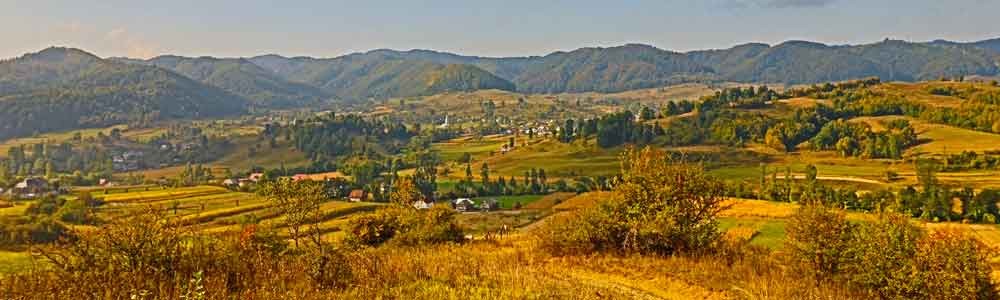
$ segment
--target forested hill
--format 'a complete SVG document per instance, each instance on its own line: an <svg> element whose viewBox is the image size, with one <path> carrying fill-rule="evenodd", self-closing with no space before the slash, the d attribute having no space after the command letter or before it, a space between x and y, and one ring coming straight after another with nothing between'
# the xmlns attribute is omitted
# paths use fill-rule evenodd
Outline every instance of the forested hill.
<svg viewBox="0 0 1000 300"><path fill-rule="evenodd" d="M109 61L80 50L65 48L51 48L0 63L0 139L52 131L126 123L146 123L163 119L216 117L244 113L246 105L245 99L222 90L160 68Z"/></svg>
<svg viewBox="0 0 1000 300"><path fill-rule="evenodd" d="M245 59L223 59L207 57L192 58L168 55L158 57L148 60L121 60L128 62L152 65L174 71L188 77L222 89L252 101L254 105L267 108L283 108L300 107L317 103L332 97L318 88L305 84L292 82Z"/></svg>
<svg viewBox="0 0 1000 300"><path fill-rule="evenodd" d="M739 47L706 55L702 52L691 53L705 57L703 61L715 67L722 79L741 82L772 82L794 84L840 81L868 76L881 78L888 81L917 81L968 75L996 75L999 71L997 54L989 50L958 44L929 44L887 40L879 43L855 46L831 46L808 42L788 42L772 47ZM742 60L732 60L733 56L747 58Z"/></svg>
<svg viewBox="0 0 1000 300"><path fill-rule="evenodd" d="M431 58L410 58L408 54L385 50L376 50L371 52L355 54L333 59L287 58L271 55L252 58L249 60L293 81L312 85L346 99L365 99L371 97L379 98L427 95L450 91L468 91L488 89L515 90L514 84L476 66L459 61L448 61Z"/></svg>

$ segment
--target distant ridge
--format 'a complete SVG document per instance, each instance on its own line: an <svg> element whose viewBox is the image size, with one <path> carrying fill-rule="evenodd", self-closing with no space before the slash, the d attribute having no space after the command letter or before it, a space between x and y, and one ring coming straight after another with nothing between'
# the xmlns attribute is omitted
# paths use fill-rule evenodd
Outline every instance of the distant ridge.
<svg viewBox="0 0 1000 300"><path fill-rule="evenodd" d="M312 84L348 85L366 74L339 72L343 70L362 71L389 61L424 62L472 65L513 83L518 91L532 93L588 92L613 92L687 82L726 81L753 83L805 84L873 77L879 77L889 81L912 81L971 75L995 76L1000 72L1000 39L968 43L940 41L922 43L888 40L870 44L833 46L807 41L790 41L773 46L759 43L738 45L728 49L693 51L685 53L673 52L646 45L632 44L614 47L592 47L556 52L543 56L496 58L470 56L427 50L398 51L382 49L325 59L303 57L291 58L275 55L252 57L250 61L294 81Z"/></svg>

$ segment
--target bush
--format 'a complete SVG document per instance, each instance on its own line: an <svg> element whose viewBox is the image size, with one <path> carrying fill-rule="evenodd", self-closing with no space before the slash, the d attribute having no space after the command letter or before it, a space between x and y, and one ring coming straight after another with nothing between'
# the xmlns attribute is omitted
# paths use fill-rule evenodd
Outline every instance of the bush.
<svg viewBox="0 0 1000 300"><path fill-rule="evenodd" d="M324 288L343 288L348 286L351 282L353 276L348 259L340 250L324 246L321 246L310 251L299 257L300 261L307 274L317 286Z"/></svg>
<svg viewBox="0 0 1000 300"><path fill-rule="evenodd" d="M854 286L877 294L884 299L899 297L913 297L919 288L912 275L913 259L917 251L916 244L923 236L921 229L910 223L909 218L896 214L882 215L877 221L860 225L857 229L852 241L850 252L849 262L845 268L848 282Z"/></svg>
<svg viewBox="0 0 1000 300"><path fill-rule="evenodd" d="M639 151L628 149L622 159L622 177L614 189L614 197L600 201L598 205L584 211L572 218L554 223L538 234L543 246L553 251L565 253L570 250L583 252L600 251L616 251L630 253L650 253L666 255L683 252L691 252L709 249L719 238L715 217L723 208L721 204L725 186L720 182L708 177L700 167L679 163L671 163L666 152L648 147Z"/></svg>
<svg viewBox="0 0 1000 300"><path fill-rule="evenodd" d="M787 238L786 243L786 248L795 265L811 275L814 279L818 280L831 277L838 273L842 265L846 261L851 235L852 226L848 223L843 212L833 211L819 205L807 205L800 208L791 218L786 227Z"/></svg>
<svg viewBox="0 0 1000 300"><path fill-rule="evenodd" d="M356 217L349 223L347 232L348 236L347 240L350 244L370 246L377 246L386 243L395 236L400 226L398 216L400 208L387 208L368 214L364 214Z"/></svg>
<svg viewBox="0 0 1000 300"><path fill-rule="evenodd" d="M353 245L368 246L377 246L387 243L409 246L428 244L433 244L464 241L464 232L454 220L455 211L446 207L439 206L426 210L418 210L411 207L396 205L376 212L355 217L348 226L348 242Z"/></svg>
<svg viewBox="0 0 1000 300"><path fill-rule="evenodd" d="M973 238L957 231L947 230L933 232L918 243L916 255L914 259L915 269L918 274L912 281L922 284L919 294L916 298L931 299L997 299L998 295L991 281L991 269L988 262L987 254L989 249Z"/></svg>

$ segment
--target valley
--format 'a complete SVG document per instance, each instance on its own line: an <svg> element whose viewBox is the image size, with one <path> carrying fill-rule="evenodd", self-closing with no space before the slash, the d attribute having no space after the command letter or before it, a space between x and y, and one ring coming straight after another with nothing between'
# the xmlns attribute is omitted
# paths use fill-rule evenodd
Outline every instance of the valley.
<svg viewBox="0 0 1000 300"><path fill-rule="evenodd" d="M103 58L71 48L52 48L0 63L0 209L0 291L27 299L49 282L60 283L45 296L55 300L73 293L107 292L111 299L137 295L136 288L169 298L200 289L209 298L375 298L790 299L868 299L882 292L899 298L937 291L926 276L960 273L963 279L937 278L941 283L961 282L991 298L1000 274L1000 87L994 79L999 55L988 44L886 42L838 47L794 40L777 45L749 44L729 49L678 53L643 45L583 49L527 58L484 58L429 51L377 50L334 58L264 56L237 58L162 56L149 59ZM867 272L897 272L910 290L888 291ZM827 245L845 267L823 261ZM880 58L896 56L900 64L890 71ZM891 243L894 257L880 257L881 243ZM862 268L869 260L904 266Z"/></svg>

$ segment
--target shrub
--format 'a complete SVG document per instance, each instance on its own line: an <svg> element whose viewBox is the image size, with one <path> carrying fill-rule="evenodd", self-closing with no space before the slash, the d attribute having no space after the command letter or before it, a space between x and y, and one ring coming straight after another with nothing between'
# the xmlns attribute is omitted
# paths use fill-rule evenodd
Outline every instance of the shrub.
<svg viewBox="0 0 1000 300"><path fill-rule="evenodd" d="M377 246L387 243L408 246L454 242L462 242L464 238L464 232L454 219L455 211L447 207L439 206L426 210L419 210L409 207L395 204L393 207L382 209L372 213L356 217L348 224L348 243L357 246Z"/></svg>
<svg viewBox="0 0 1000 300"><path fill-rule="evenodd" d="M348 237L347 239L348 243L356 245L377 246L386 243L395 236L400 226L397 211L403 208L387 208L368 214L363 214L352 219L348 225Z"/></svg>
<svg viewBox="0 0 1000 300"><path fill-rule="evenodd" d="M996 299L998 295L991 281L991 269L988 262L987 254L989 250L977 240L960 232L951 230L942 230L933 232L917 244L917 251L914 260L917 275L912 281L923 284L917 298L930 299Z"/></svg>
<svg viewBox="0 0 1000 300"><path fill-rule="evenodd" d="M877 294L884 299L899 297L913 297L918 287L912 275L913 265L913 259L917 251L916 244L923 236L921 229L910 223L909 219L903 215L893 214L882 215L877 221L860 225L853 238L849 255L850 261L845 268L848 282L854 286Z"/></svg>
<svg viewBox="0 0 1000 300"><path fill-rule="evenodd" d="M624 234L621 227L607 221L610 217L604 214L605 211L596 209L585 209L566 216L552 216L546 225L537 229L531 233L540 241L540 246L549 253L559 255L608 251L621 251L620 246L613 237Z"/></svg>
<svg viewBox="0 0 1000 300"><path fill-rule="evenodd" d="M680 163L671 163L666 152L648 147L639 151L628 149L622 156L622 176L614 189L613 197L602 201L572 218L555 223L537 235L541 239L543 247L565 253L568 249L584 252L609 250L631 253L643 253L668 254L706 250L717 241L720 235L717 229L716 214L722 210L724 184L708 176L699 167Z"/></svg>
<svg viewBox="0 0 1000 300"><path fill-rule="evenodd" d="M312 249L301 256L299 258L308 276L318 286L324 288L343 288L349 285L353 276L348 259L340 250L325 246L322 246Z"/></svg>
<svg viewBox="0 0 1000 300"><path fill-rule="evenodd" d="M810 273L814 279L818 280L836 275L847 258L847 251L850 240L852 227L847 221L843 212L833 211L819 205L807 205L800 208L791 218L786 227L787 238L786 243L786 248L795 266L800 267L806 272Z"/></svg>

